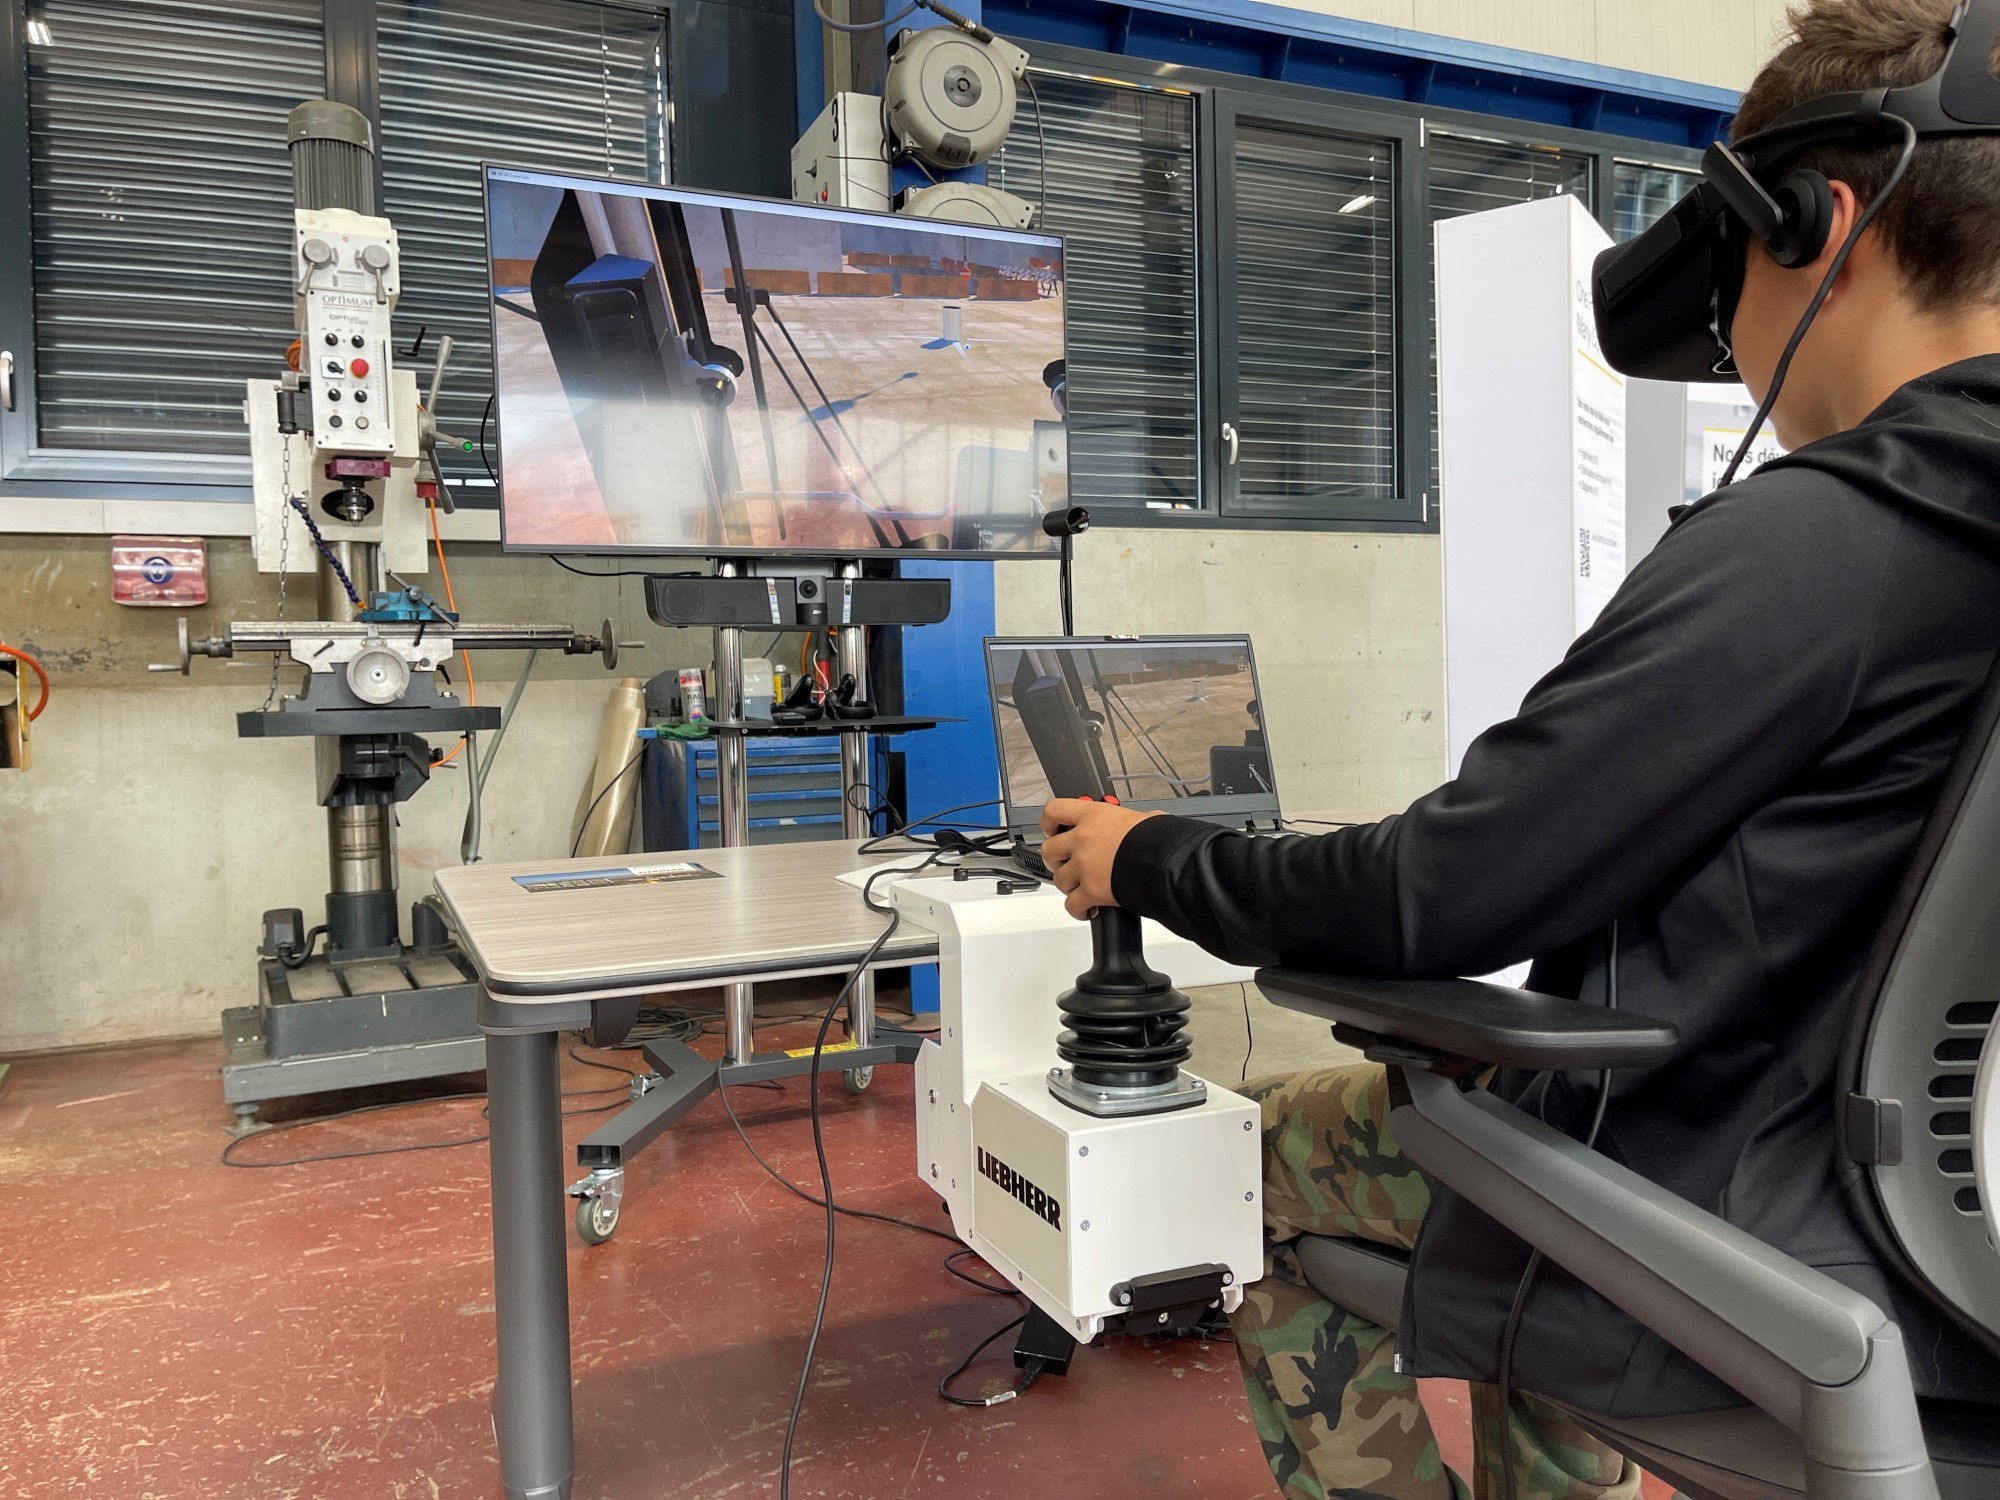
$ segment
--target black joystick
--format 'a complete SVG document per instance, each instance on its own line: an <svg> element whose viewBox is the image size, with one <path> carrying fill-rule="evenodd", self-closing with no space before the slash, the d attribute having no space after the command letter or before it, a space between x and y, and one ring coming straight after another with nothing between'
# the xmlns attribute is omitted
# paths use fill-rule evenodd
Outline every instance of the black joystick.
<svg viewBox="0 0 2000 1500"><path fill-rule="evenodd" d="M1194 1106L1205 1100L1205 1085L1179 1070L1191 1057L1192 1040L1185 1026L1190 999L1144 960L1139 916L1121 908L1100 908L1091 916L1093 963L1057 1002L1066 1027L1056 1045L1065 1066L1050 1071L1050 1092L1069 1106L1099 1116L1151 1113Z"/></svg>

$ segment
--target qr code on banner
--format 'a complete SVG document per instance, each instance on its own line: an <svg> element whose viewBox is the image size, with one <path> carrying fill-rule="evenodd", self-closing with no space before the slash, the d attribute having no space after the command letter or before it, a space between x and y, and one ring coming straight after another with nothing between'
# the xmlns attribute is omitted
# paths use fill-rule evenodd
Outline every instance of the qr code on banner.
<svg viewBox="0 0 2000 1500"><path fill-rule="evenodd" d="M1578 576L1584 578L1591 577L1591 550L1592 536L1589 528L1583 527L1578 530L1579 551Z"/></svg>

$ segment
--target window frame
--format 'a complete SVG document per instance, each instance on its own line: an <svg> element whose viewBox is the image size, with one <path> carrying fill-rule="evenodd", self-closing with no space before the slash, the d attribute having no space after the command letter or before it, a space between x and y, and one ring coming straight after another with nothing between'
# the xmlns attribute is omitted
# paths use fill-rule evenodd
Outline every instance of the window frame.
<svg viewBox="0 0 2000 1500"><path fill-rule="evenodd" d="M1225 531L1321 531L1426 535L1440 530L1438 497L1428 493L1429 452L1437 411L1422 352L1435 337L1435 312L1424 292L1432 249L1428 210L1430 132L1526 147L1553 146L1591 158L1592 215L1610 232L1615 164L1619 161L1698 171L1702 153L1692 148L1569 126L1540 125L1503 117L1049 43L1037 43L1031 56L1030 71L1142 88L1171 89L1194 97L1195 129L1197 291L1200 300L1197 427L1203 508L1179 511L1104 505L1093 507L1094 526ZM1224 112L1231 118L1298 120L1308 128L1378 139L1408 140L1398 161L1396 452L1405 516L1399 519L1232 515L1223 510L1221 422L1225 422L1223 364L1234 365L1233 343L1225 345L1220 281L1235 228L1223 211L1234 188L1221 138Z"/></svg>
<svg viewBox="0 0 2000 1500"><path fill-rule="evenodd" d="M43 448L39 443L35 347L32 185L30 173L27 0L0 0L0 348L13 353L13 407L0 410L0 506L30 506L29 530L46 531L45 517L58 506L75 501L80 524L91 507L81 502L139 502L153 513L190 504L203 507L169 523L207 534L249 533L250 459L222 454L171 454ZM323 96L359 108L379 134L380 118L377 0L322 0ZM594 0L608 7L658 15L667 33L669 175L676 182L687 176L685 132L674 128L674 100L681 77L683 6L679 0ZM376 198L382 200L383 158L375 154ZM6 516L0 514L0 534L10 530Z"/></svg>
<svg viewBox="0 0 2000 1500"><path fill-rule="evenodd" d="M1233 509L1256 501L1243 493L1241 464L1226 463L1220 431L1225 422L1242 431L1240 316L1234 277L1225 272L1236 264L1238 220L1234 213L1218 212L1209 227L1213 254L1201 257L1212 278L1218 337L1207 354L1216 376L1217 402L1206 438L1213 449L1212 507L1204 510L1232 529L1252 520L1313 529L1400 528L1421 520L1411 486L1410 424L1402 419L1411 397L1412 361L1407 355L1419 333L1421 282L1411 276L1407 245L1413 188L1421 179L1416 126L1340 105L1268 97L1258 90L1218 89L1212 97L1211 176L1219 205L1236 202L1235 150L1239 126L1246 122L1324 139L1388 145L1392 156L1395 213L1392 223L1392 449L1395 481L1389 516Z"/></svg>

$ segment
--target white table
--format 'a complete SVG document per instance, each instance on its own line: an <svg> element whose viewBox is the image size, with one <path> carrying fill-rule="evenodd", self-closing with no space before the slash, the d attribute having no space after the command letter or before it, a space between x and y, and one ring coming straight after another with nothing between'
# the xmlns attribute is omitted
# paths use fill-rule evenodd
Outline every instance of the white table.
<svg viewBox="0 0 2000 1500"><path fill-rule="evenodd" d="M493 1409L508 1500L566 1500L572 1490L573 1442L558 1038L569 1029L621 1036L647 994L726 983L849 973L879 938L887 920L835 877L869 863L857 840L448 868L435 877L439 899L480 979L479 1023L486 1036L498 1371ZM673 1043L647 1050L667 1078L651 1095L638 1133L661 1131L713 1088L720 1067ZM933 934L905 926L885 944L870 968L908 967L936 957ZM881 1040L838 1055L843 1069L911 1059L921 1041L884 1026ZM687 862L703 867L705 877L561 888L560 881L599 872L648 871ZM726 1076L734 1082L803 1072L810 1059L738 1059ZM914 865L922 856L879 856L879 863Z"/></svg>

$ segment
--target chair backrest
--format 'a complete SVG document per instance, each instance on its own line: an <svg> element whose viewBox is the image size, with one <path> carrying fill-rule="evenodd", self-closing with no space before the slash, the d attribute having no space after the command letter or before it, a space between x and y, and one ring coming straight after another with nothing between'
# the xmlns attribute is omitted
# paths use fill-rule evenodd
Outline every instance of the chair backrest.
<svg viewBox="0 0 2000 1500"><path fill-rule="evenodd" d="M2000 1047L1988 1046L2000 993L2000 659L1996 659L1855 997L1844 1064L1840 1120L1841 1174L1858 1217L1888 1264L2000 1352L2000 1256L1994 1228L2000 1213ZM1975 1113L1989 1138L1977 1142Z"/></svg>

